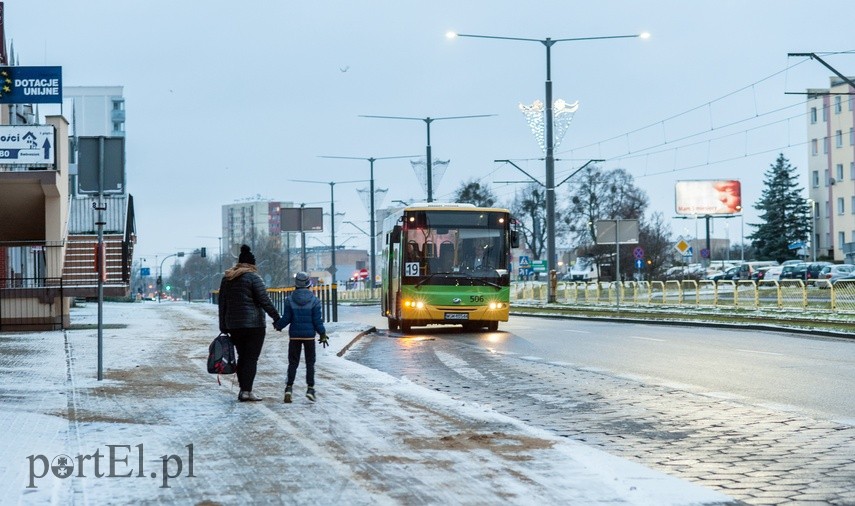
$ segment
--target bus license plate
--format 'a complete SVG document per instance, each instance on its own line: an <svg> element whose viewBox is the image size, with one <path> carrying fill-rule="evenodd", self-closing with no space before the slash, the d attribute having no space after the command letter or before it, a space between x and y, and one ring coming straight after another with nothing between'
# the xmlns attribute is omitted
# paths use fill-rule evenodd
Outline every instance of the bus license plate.
<svg viewBox="0 0 855 506"><path fill-rule="evenodd" d="M469 318L469 314L467 313L450 313L446 312L445 315L445 319L448 320L468 320Z"/></svg>

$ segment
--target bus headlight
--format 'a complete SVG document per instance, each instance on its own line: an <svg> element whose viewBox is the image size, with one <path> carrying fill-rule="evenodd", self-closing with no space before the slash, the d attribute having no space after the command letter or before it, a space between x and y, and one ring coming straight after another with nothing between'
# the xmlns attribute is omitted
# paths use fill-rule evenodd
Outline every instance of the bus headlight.
<svg viewBox="0 0 855 506"><path fill-rule="evenodd" d="M423 301L419 300L414 301L414 300L405 299L403 302L403 306L407 308L422 309L424 309L425 305Z"/></svg>
<svg viewBox="0 0 855 506"><path fill-rule="evenodd" d="M489 309L492 310L503 309L507 307L507 304L502 302L490 302L488 306Z"/></svg>

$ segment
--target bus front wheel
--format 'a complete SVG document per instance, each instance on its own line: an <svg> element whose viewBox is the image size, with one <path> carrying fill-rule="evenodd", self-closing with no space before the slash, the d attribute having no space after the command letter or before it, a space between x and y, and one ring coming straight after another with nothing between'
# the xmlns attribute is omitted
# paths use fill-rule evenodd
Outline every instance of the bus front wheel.
<svg viewBox="0 0 855 506"><path fill-rule="evenodd" d="M400 323L401 331L404 333L410 333L412 329L412 324L408 322L406 322L402 320Z"/></svg>
<svg viewBox="0 0 855 506"><path fill-rule="evenodd" d="M498 330L499 322L497 321L489 321L486 327L488 331L494 332Z"/></svg>
<svg viewBox="0 0 855 506"><path fill-rule="evenodd" d="M389 330L394 331L398 330L398 320L391 317L387 317L388 326Z"/></svg>

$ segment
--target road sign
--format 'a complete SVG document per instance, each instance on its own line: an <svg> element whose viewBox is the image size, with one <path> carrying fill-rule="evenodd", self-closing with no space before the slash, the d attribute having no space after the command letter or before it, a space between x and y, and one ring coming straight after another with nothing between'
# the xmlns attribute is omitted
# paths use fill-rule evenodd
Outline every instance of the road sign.
<svg viewBox="0 0 855 506"><path fill-rule="evenodd" d="M796 241L789 244L788 247L789 250L793 250L800 249L805 247L805 243L801 241Z"/></svg>
<svg viewBox="0 0 855 506"><path fill-rule="evenodd" d="M644 261L641 259L636 259L635 262L635 267L640 270L641 269L642 269L644 265Z"/></svg>
<svg viewBox="0 0 855 506"><path fill-rule="evenodd" d="M84 194L96 194L100 192L106 194L122 194L125 190L125 139L121 137L78 137L78 192Z"/></svg>
<svg viewBox="0 0 855 506"><path fill-rule="evenodd" d="M519 267L522 269L527 269L531 268L532 264L530 257L526 256L520 256L519 261Z"/></svg>
<svg viewBox="0 0 855 506"><path fill-rule="evenodd" d="M535 260L531 262L531 270L536 273L543 273L547 272L547 260Z"/></svg>
<svg viewBox="0 0 855 506"><path fill-rule="evenodd" d="M682 240L680 240L680 241L676 243L675 247L682 255L686 255L687 251L691 251L691 247L686 241Z"/></svg>
<svg viewBox="0 0 855 506"><path fill-rule="evenodd" d="M53 165L55 161L54 155L55 151L54 127L49 125L11 126L5 125L0 128L0 164L21 165Z"/></svg>
<svg viewBox="0 0 855 506"><path fill-rule="evenodd" d="M150 273L150 268L148 267L144 267L140 269L140 276L144 277L152 275Z"/></svg>
<svg viewBox="0 0 855 506"><path fill-rule="evenodd" d="M642 247L639 246L635 248L634 247L633 254L636 259L643 259L644 257L644 251Z"/></svg>
<svg viewBox="0 0 855 506"><path fill-rule="evenodd" d="M705 258L710 258L710 250L705 248L704 247L701 251L701 257L707 259Z"/></svg>

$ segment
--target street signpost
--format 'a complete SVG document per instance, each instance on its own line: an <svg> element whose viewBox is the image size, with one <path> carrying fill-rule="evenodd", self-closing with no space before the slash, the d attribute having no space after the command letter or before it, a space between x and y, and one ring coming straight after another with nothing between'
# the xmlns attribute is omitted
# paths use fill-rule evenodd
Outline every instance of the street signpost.
<svg viewBox="0 0 855 506"><path fill-rule="evenodd" d="M51 125L3 125L0 129L0 164L17 165L37 165L52 166L55 162L55 128Z"/></svg>

